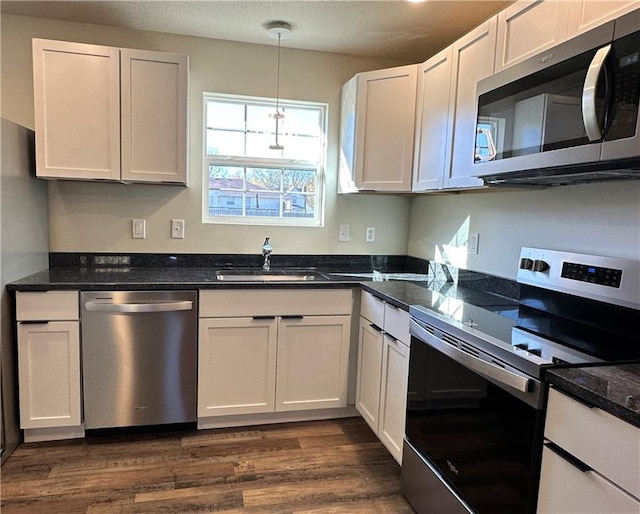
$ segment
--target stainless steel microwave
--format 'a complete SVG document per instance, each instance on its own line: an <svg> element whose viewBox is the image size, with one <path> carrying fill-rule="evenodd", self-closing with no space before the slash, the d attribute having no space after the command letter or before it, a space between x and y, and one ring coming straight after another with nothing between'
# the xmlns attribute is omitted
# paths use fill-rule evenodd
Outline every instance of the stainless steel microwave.
<svg viewBox="0 0 640 514"><path fill-rule="evenodd" d="M476 144L472 174L483 179L487 185L557 185L587 181L640 178L640 126L638 112L640 92L640 8L630 13L565 42L539 55L524 61L479 82L477 86L477 111Z"/></svg>

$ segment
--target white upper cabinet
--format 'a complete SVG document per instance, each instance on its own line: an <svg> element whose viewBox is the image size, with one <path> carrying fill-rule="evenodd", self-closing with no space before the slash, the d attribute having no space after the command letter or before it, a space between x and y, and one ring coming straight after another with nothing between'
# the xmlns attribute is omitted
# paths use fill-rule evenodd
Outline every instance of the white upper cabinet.
<svg viewBox="0 0 640 514"><path fill-rule="evenodd" d="M188 58L183 55L167 54L156 52L123 49L120 53L122 86L121 93L121 114L122 148L121 174L124 181L186 183L187 171L187 134Z"/></svg>
<svg viewBox="0 0 640 514"><path fill-rule="evenodd" d="M482 180L472 176L475 144L475 134L477 103L476 94L476 85L478 81L493 74L496 43L496 34L497 22L495 16L455 42L453 46L452 75L450 96L452 103L450 123L453 127L451 146L452 153L450 167L444 178L443 188L471 188L483 186Z"/></svg>
<svg viewBox="0 0 640 514"><path fill-rule="evenodd" d="M496 51L495 72L500 71L538 53L553 47L566 39L569 5L577 2L572 2L544 0L521 0L506 8L498 14L497 44Z"/></svg>
<svg viewBox="0 0 640 514"><path fill-rule="evenodd" d="M583 0L575 2L568 2L569 14L569 20L567 30L567 37L569 38L593 28L630 11L640 8L640 0Z"/></svg>
<svg viewBox="0 0 640 514"><path fill-rule="evenodd" d="M476 99L476 82L493 74L497 24L495 16L419 66L418 73L417 125L415 143L413 182L413 192L447 189L473 189L484 185L482 180L472 176L475 143Z"/></svg>
<svg viewBox="0 0 640 514"><path fill-rule="evenodd" d="M561 0L519 0L502 11L498 15L498 30L495 71L498 72L519 62L551 48L575 36L640 7L640 0L575 0L571 1Z"/></svg>
<svg viewBox="0 0 640 514"><path fill-rule="evenodd" d="M188 56L124 49L60 41L33 39L35 129L36 133L36 176L43 178L187 184Z"/></svg>
<svg viewBox="0 0 640 514"><path fill-rule="evenodd" d="M417 72L417 64L393 68L359 73L343 86L340 143L340 171L339 192L371 191L392 192L411 192Z"/></svg>
<svg viewBox="0 0 640 514"><path fill-rule="evenodd" d="M54 178L119 180L120 176L120 98L119 49L101 46L34 39L33 44L35 128L36 134L36 172L39 177Z"/></svg>
<svg viewBox="0 0 640 514"><path fill-rule="evenodd" d="M417 116L414 154L413 185L412 190L416 192L441 189L444 181L444 176L448 169L451 157L450 146L452 129L450 125L451 93L451 75L452 69L453 47L449 46L418 67L417 98Z"/></svg>

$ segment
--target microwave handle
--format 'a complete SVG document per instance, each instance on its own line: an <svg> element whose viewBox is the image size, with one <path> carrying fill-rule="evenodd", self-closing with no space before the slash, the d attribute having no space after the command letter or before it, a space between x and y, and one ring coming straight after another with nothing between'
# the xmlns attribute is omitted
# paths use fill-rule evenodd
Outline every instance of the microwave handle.
<svg viewBox="0 0 640 514"><path fill-rule="evenodd" d="M598 78L603 68L606 59L611 49L611 43L599 49L596 53L588 69L583 87L582 102L582 114L587 136L590 141L599 141L602 137L602 128L599 126L596 113L596 89Z"/></svg>

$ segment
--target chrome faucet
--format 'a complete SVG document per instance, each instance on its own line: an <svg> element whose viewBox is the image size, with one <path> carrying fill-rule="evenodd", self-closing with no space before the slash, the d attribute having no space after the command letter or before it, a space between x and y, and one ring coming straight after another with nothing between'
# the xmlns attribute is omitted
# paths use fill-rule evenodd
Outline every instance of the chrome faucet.
<svg viewBox="0 0 640 514"><path fill-rule="evenodd" d="M273 248L269 242L270 238L266 237L262 247L262 254L264 258L264 262L262 268L263 270L268 271L270 270L270 256L272 252Z"/></svg>

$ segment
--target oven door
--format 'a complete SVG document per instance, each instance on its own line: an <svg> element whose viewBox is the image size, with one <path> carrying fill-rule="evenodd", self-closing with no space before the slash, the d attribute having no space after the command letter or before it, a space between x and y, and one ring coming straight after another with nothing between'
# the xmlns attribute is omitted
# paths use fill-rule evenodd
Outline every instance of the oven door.
<svg viewBox="0 0 640 514"><path fill-rule="evenodd" d="M403 493L419 513L460 512L495 513L535 513L542 434L543 412L541 408L542 387L539 381L493 361L487 355L428 326L412 320L412 332L407 407L405 453L402 473Z"/></svg>

